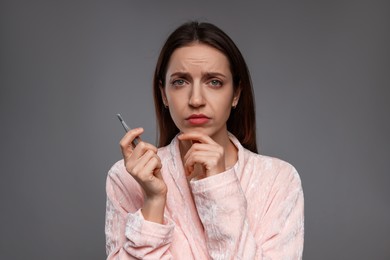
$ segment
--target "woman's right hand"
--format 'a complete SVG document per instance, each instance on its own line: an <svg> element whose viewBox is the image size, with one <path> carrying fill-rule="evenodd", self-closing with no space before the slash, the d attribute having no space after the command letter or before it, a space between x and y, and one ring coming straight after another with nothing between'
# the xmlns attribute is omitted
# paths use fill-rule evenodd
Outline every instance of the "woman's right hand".
<svg viewBox="0 0 390 260"><path fill-rule="evenodd" d="M141 141L140 141L136 147L133 147L132 143L135 138L141 135L145 131L141 128L136 128L127 132L120 142L121 151L124 159L124 163L127 171L140 185L144 192L144 204L142 210L145 219L153 222L163 223L163 218L167 192L167 187L161 175L161 161L157 154L157 148L151 144Z"/></svg>

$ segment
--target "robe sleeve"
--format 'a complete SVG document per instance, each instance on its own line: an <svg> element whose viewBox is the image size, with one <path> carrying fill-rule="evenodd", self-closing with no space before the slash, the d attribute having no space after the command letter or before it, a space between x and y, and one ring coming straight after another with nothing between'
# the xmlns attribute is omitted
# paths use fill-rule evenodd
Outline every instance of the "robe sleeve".
<svg viewBox="0 0 390 260"><path fill-rule="evenodd" d="M130 259L172 259L169 249L173 236L174 226L173 222L167 218L164 218L164 223L160 224L144 220L141 212L142 200L142 192L138 186L138 183L129 176L125 179L121 173L121 167L116 164L110 170L107 178L106 187L107 196L106 217L105 226L107 259L125 260Z"/></svg>
<svg viewBox="0 0 390 260"><path fill-rule="evenodd" d="M200 180L191 182L191 186L199 216L204 226L209 253L212 259L301 259L303 247L303 195L299 177L293 168L281 174L279 180L275 182L273 188L275 195L266 212L259 225L255 225L259 230L252 230L248 221L248 215L260 214L257 212L247 212L247 201L252 199L245 196L240 183L233 169L231 169L223 173Z"/></svg>

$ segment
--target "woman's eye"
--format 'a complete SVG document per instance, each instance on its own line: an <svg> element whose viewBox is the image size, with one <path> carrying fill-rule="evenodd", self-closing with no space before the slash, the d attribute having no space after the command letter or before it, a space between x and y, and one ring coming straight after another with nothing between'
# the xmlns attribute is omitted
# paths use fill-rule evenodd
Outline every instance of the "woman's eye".
<svg viewBox="0 0 390 260"><path fill-rule="evenodd" d="M222 82L218 80L211 80L210 83L210 85L214 87L218 87L222 86Z"/></svg>
<svg viewBox="0 0 390 260"><path fill-rule="evenodd" d="M173 86L183 86L185 84L185 80L181 79L177 79L179 80L174 80L172 83Z"/></svg>

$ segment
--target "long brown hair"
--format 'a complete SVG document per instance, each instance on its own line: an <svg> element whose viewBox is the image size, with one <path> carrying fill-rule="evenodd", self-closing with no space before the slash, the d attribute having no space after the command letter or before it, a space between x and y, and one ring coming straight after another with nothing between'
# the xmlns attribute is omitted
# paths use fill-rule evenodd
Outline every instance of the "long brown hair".
<svg viewBox="0 0 390 260"><path fill-rule="evenodd" d="M155 108L158 125L158 147L167 146L179 131L172 119L170 115L169 110L165 108L161 94L160 86L165 87L167 67L172 53L178 48L190 45L192 43L197 42L205 44L217 49L226 55L230 63L230 67L233 78L233 83L234 93L241 89L240 97L235 109L232 109L227 122L227 128L240 142L246 148L257 153L255 112L255 108L251 78L245 61L241 53L229 36L220 29L214 25L209 23L201 23L195 21L184 24L177 28L167 39L161 50L157 63L154 76L153 85L154 98Z"/></svg>

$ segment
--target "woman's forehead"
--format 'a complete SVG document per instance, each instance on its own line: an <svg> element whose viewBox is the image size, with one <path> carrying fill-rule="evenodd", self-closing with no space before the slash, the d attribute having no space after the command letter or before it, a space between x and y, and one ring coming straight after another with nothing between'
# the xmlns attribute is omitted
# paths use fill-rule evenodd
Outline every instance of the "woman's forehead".
<svg viewBox="0 0 390 260"><path fill-rule="evenodd" d="M168 67L167 73L171 74L177 72L186 72L192 70L199 70L205 72L226 73L230 72L230 65L228 60L226 56L220 51L206 44L197 43L187 46L181 47L177 49L173 52L169 62Z"/></svg>

